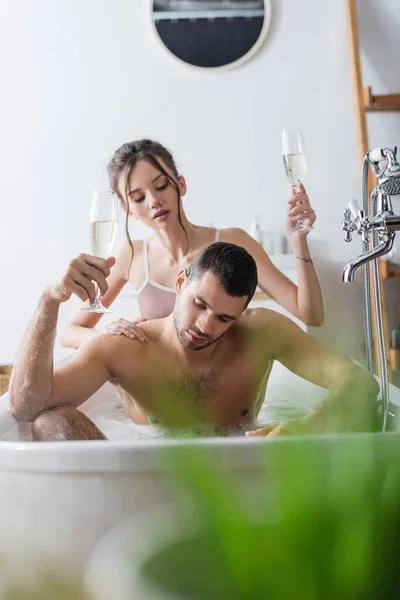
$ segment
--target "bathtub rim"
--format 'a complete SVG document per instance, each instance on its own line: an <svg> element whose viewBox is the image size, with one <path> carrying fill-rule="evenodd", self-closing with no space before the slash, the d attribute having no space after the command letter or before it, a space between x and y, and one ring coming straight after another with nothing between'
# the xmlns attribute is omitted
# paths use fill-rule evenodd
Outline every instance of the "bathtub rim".
<svg viewBox="0 0 400 600"><path fill-rule="evenodd" d="M311 464L320 465L329 457L337 462L354 462L365 464L372 461L400 463L400 432L377 433L328 434L317 436L270 438L258 438L236 437L232 438L168 439L158 439L127 441L88 441L22 442L6 441L0 442L0 471L61 474L150 472L174 470L173 458L178 453L202 453L222 469L231 471L254 470L260 469L260 460L266 462L267 467L302 466ZM306 452L295 452L299 447L299 441Z"/></svg>

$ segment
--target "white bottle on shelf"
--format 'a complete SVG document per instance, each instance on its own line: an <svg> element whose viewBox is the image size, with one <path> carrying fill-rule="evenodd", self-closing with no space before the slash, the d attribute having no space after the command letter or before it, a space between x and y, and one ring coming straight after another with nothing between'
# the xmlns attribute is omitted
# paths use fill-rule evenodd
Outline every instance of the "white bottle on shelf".
<svg viewBox="0 0 400 600"><path fill-rule="evenodd" d="M249 233L262 247L263 245L262 232L259 224L258 219L256 214L254 214L252 222L250 228Z"/></svg>

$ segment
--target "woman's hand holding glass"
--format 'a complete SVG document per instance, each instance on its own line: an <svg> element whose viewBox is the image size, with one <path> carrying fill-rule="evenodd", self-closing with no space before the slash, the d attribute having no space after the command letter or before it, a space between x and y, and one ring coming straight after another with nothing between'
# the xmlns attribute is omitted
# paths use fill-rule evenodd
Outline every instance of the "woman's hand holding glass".
<svg viewBox="0 0 400 600"><path fill-rule="evenodd" d="M308 196L303 184L299 184L299 189L298 193L294 187L292 191L292 196L288 202L288 208L286 222L286 229L289 236L304 237L310 232L316 219L316 214L310 204ZM296 226L299 222L303 223L301 227Z"/></svg>
<svg viewBox="0 0 400 600"><path fill-rule="evenodd" d="M118 319L118 320L108 324L101 332L105 334L118 335L124 335L131 339L136 339L140 342L144 342L147 341L147 337L139 327L137 327L138 324L147 320L148 319L143 318L139 318L133 321L129 321L123 318Z"/></svg>
<svg viewBox="0 0 400 600"><path fill-rule="evenodd" d="M303 203L304 198L299 198L300 194L306 193L302 184L307 171L307 160L304 136L301 129L284 129L282 136L282 154L285 171L288 181L292 185L296 198L292 197L293 202L299 205ZM287 227L287 233L294 233L298 230L303 229L308 233L313 227L307 223L305 218L299 218L294 221L294 224Z"/></svg>

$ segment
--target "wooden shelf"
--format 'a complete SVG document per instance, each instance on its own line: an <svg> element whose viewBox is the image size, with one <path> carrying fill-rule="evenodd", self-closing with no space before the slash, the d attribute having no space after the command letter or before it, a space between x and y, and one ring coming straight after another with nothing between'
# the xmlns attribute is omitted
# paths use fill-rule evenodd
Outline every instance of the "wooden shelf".
<svg viewBox="0 0 400 600"><path fill-rule="evenodd" d="M371 86L363 89L364 101L364 107L367 112L380 112L384 111L389 112L396 112L400 111L400 94L373 95Z"/></svg>
<svg viewBox="0 0 400 600"><path fill-rule="evenodd" d="M400 371L400 351L397 349L390 348L392 349L389 349L389 354L388 358L391 365L392 370L396 371Z"/></svg>
<svg viewBox="0 0 400 600"><path fill-rule="evenodd" d="M380 270L382 279L389 279L400 278L400 265L395 264L388 260L381 260L379 261L380 265Z"/></svg>

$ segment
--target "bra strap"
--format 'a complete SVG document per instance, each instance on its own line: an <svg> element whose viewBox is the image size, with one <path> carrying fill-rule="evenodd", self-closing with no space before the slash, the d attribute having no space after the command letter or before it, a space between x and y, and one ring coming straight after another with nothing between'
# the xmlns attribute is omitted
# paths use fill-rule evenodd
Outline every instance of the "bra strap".
<svg viewBox="0 0 400 600"><path fill-rule="evenodd" d="M142 249L143 255L143 261L145 277L145 281L146 283L149 281L150 277L149 271L148 256L148 248L147 244L148 240L144 238L143 243L143 251Z"/></svg>

